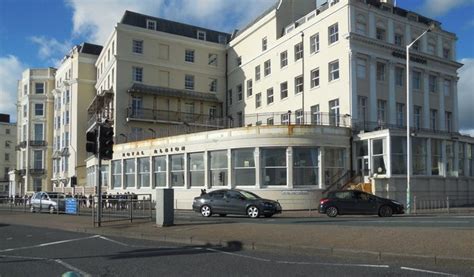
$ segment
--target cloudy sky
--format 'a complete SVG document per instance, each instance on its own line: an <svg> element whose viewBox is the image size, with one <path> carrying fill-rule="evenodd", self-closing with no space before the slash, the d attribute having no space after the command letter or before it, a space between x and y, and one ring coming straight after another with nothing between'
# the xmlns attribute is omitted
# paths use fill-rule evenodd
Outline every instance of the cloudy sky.
<svg viewBox="0 0 474 277"><path fill-rule="evenodd" d="M0 0L0 100L0 113L10 113L15 121L16 82L24 68L56 66L58 62L71 47L84 41L100 44L104 43L114 26L120 19L126 9L227 32L243 26L256 16L273 4L276 0ZM474 119L470 112L474 102L474 12L474 0L396 0L397 5L403 8L415 11L440 21L444 29L456 33L458 37L458 60L465 65L459 72L460 79L458 84L460 117L460 126L474 135Z"/></svg>

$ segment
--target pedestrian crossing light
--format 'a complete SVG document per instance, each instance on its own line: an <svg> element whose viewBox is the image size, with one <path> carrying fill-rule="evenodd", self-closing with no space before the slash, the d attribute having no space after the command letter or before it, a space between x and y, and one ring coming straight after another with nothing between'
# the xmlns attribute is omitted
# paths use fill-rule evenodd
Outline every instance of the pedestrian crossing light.
<svg viewBox="0 0 474 277"><path fill-rule="evenodd" d="M97 131L96 129L86 133L86 140L87 138L86 146L86 150L88 153L97 154Z"/></svg>
<svg viewBox="0 0 474 277"><path fill-rule="evenodd" d="M114 143L113 138L114 134L113 127L105 126L101 126L100 133L100 140L99 138L100 146L100 157L105 160L111 160L113 157L113 145Z"/></svg>

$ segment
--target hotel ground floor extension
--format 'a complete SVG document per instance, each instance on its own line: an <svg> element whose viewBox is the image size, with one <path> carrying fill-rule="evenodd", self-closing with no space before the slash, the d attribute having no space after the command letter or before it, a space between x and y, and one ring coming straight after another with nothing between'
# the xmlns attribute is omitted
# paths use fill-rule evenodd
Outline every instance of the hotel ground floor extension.
<svg viewBox="0 0 474 277"><path fill-rule="evenodd" d="M129 192L139 194L150 194L154 197L156 188L174 188L175 209L191 209L192 200L204 189L208 191L225 188L237 188L254 192L263 197L278 200L286 210L316 209L323 194L340 186L362 185L377 196L388 197L406 204L406 138L401 130L384 130L354 134L353 129L331 126L294 125L254 126L213 131L119 144L114 146L114 159L102 167L102 181L110 194ZM448 199L455 205L474 204L474 138L468 137L420 132L412 135L412 155L413 175L411 185L411 201L440 201ZM96 186L96 158L91 158L87 161L89 186Z"/></svg>

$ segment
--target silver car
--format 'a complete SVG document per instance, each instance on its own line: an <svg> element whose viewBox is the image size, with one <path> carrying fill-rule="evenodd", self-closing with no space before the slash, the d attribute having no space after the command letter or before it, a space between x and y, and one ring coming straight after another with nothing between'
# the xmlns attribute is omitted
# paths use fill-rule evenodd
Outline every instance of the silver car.
<svg viewBox="0 0 474 277"><path fill-rule="evenodd" d="M55 211L64 211L65 203L65 195L61 193L55 192L36 192L32 197L30 201L30 212L43 211L48 211L53 214Z"/></svg>

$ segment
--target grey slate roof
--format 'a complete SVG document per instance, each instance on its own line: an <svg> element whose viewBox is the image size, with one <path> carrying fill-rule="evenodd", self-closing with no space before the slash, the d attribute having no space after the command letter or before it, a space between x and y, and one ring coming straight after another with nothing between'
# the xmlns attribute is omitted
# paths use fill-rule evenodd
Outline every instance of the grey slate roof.
<svg viewBox="0 0 474 277"><path fill-rule="evenodd" d="M220 102L216 95L211 93L205 93L187 90L182 90L169 88L165 87L145 85L144 84L134 83L128 91L130 93L144 93L170 97L184 98L198 100L214 102Z"/></svg>
<svg viewBox="0 0 474 277"><path fill-rule="evenodd" d="M206 41L210 42L219 43L219 35L225 36L227 42L230 41L230 34L186 24L181 23L142 14L126 10L124 14L120 22L120 23L134 26L143 28L147 28L146 23L147 19L157 21L156 30L159 31L168 33L187 37L197 39L197 31L201 30L206 32Z"/></svg>
<svg viewBox="0 0 474 277"><path fill-rule="evenodd" d="M103 48L102 46L85 42L80 45L80 52L82 53L96 55L100 55L101 52Z"/></svg>

